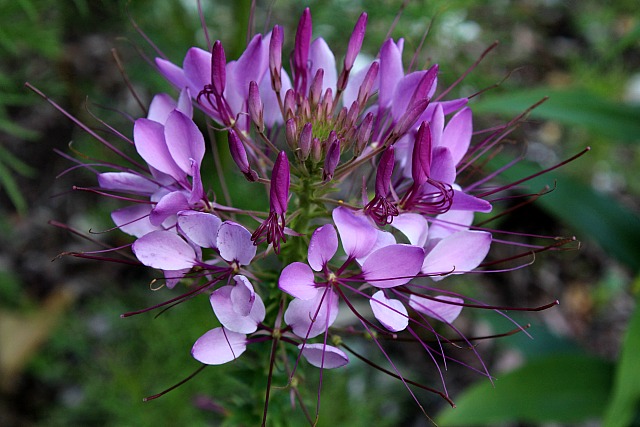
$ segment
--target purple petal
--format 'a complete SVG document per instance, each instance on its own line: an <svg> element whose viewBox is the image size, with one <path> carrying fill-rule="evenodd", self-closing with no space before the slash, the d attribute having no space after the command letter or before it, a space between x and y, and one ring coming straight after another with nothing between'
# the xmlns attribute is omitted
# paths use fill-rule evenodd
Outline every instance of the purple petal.
<svg viewBox="0 0 640 427"><path fill-rule="evenodd" d="M147 116L148 119L159 123L164 125L168 116L176 107L176 101L172 97L167 94L162 93L154 96L150 104Z"/></svg>
<svg viewBox="0 0 640 427"><path fill-rule="evenodd" d="M397 244L384 247L377 250L367 257L362 267L362 272L365 280L377 288L389 288L405 284L415 277L420 272L420 268L424 259L424 250L420 247L408 245Z"/></svg>
<svg viewBox="0 0 640 427"><path fill-rule="evenodd" d="M446 148L441 146L435 148L433 151L433 157L430 178L443 183L451 184L455 181L456 175L455 162L454 164L450 151Z"/></svg>
<svg viewBox="0 0 640 427"><path fill-rule="evenodd" d="M283 123L282 115L280 110L276 93L272 90L271 83L271 79L269 73L266 73L259 85L259 89L264 106L264 117L265 125L270 128L277 124ZM281 76L281 80L282 88L281 93L285 93L292 87L290 78L286 72L282 69Z"/></svg>
<svg viewBox="0 0 640 427"><path fill-rule="evenodd" d="M178 217L178 226L181 233L198 246L206 248L215 248L218 230L222 222L217 216L209 213L188 210L179 212Z"/></svg>
<svg viewBox="0 0 640 427"><path fill-rule="evenodd" d="M167 80L178 88L182 89L188 85L188 83L183 70L178 66L168 61L161 58L156 58L155 61L159 71Z"/></svg>
<svg viewBox="0 0 640 427"><path fill-rule="evenodd" d="M221 257L225 260L229 262L237 261L241 265L248 265L255 255L257 249L251 240L251 233L244 227L236 223L229 221L224 221L219 228L216 241Z"/></svg>
<svg viewBox="0 0 640 427"><path fill-rule="evenodd" d="M210 297L210 302L213 310L220 323L227 329L234 332L246 334L256 332L258 323L264 320L265 312L265 308L261 299L256 297L249 312L246 316L234 310L234 305L232 299L232 293L236 286L222 286L213 292Z"/></svg>
<svg viewBox="0 0 640 427"><path fill-rule="evenodd" d="M427 241L428 233L428 221L421 215L413 213L404 213L397 216L390 225L400 231L408 238L410 243L415 246L423 247Z"/></svg>
<svg viewBox="0 0 640 427"><path fill-rule="evenodd" d="M297 347L302 350L302 354L310 364L318 368L331 369L341 367L349 363L349 357L341 350L335 347L319 343L316 344L301 344Z"/></svg>
<svg viewBox="0 0 640 427"><path fill-rule="evenodd" d="M336 318L338 313L338 297L333 290L327 288L318 292L315 298L308 300L295 299L290 302L284 316L285 322L292 327L293 333L302 338L312 338L324 332L332 325Z"/></svg>
<svg viewBox="0 0 640 427"><path fill-rule="evenodd" d="M166 219L173 215L176 215L179 211L188 210L190 207L186 196L180 191L174 191L162 197L152 210L149 218L151 223L156 226L160 226Z"/></svg>
<svg viewBox="0 0 640 427"><path fill-rule="evenodd" d="M140 262L147 266L164 270L178 270L190 268L197 262L195 251L186 241L176 234L172 232L162 230L158 230L147 234L141 237L134 242L132 246L132 250Z"/></svg>
<svg viewBox="0 0 640 427"><path fill-rule="evenodd" d="M184 87L181 91L178 100L176 108L179 111L189 118L193 118L193 103L191 98L191 94L188 88Z"/></svg>
<svg viewBox="0 0 640 427"><path fill-rule="evenodd" d="M168 149L174 161L183 172L188 175L192 174L191 159L195 160L198 165L201 163L204 156L205 148L204 139L201 132L192 120L179 111L174 110L169 116L165 125L164 134Z"/></svg>
<svg viewBox="0 0 640 427"><path fill-rule="evenodd" d="M98 174L98 182L101 188L109 190L129 192L130 193L150 196L152 194L159 188L157 184L138 174L127 172L107 172Z"/></svg>
<svg viewBox="0 0 640 427"><path fill-rule="evenodd" d="M492 205L487 201L467 194L460 190L456 190L454 186L453 201L450 210L463 210L468 211L488 213L492 210Z"/></svg>
<svg viewBox="0 0 640 427"><path fill-rule="evenodd" d="M270 193L270 201L271 209L279 215L285 214L287 210L288 200L290 185L290 169L288 160L285 151L281 151L278 155L272 171Z"/></svg>
<svg viewBox="0 0 640 427"><path fill-rule="evenodd" d="M393 234L389 232L382 230L376 230L377 236L376 241L370 251L363 256L355 259L359 265L363 265L367 258L374 252L378 249L391 245L396 244L396 240Z"/></svg>
<svg viewBox="0 0 640 427"><path fill-rule="evenodd" d="M183 63L184 74L189 84L189 88L193 94L199 93L204 87L206 85L211 83L211 53L196 47L193 47L188 50Z"/></svg>
<svg viewBox="0 0 640 427"><path fill-rule="evenodd" d="M402 77L397 84L394 91L393 101L391 104L392 117L397 120L404 114L409 106L410 101L413 100L416 89L423 78L427 73L427 71L417 71Z"/></svg>
<svg viewBox="0 0 640 427"><path fill-rule="evenodd" d="M325 224L314 231L310 240L308 251L308 262L312 269L316 271L321 271L336 253L338 246L338 237L334 226L330 224Z"/></svg>
<svg viewBox="0 0 640 427"><path fill-rule="evenodd" d="M429 239L441 239L459 231L468 229L473 221L474 215L473 211L453 210L449 210L449 211L436 217L436 219L432 223L428 233Z"/></svg>
<svg viewBox="0 0 640 427"><path fill-rule="evenodd" d="M190 271L190 267L189 269L173 270L165 270L163 271L165 279L165 286L169 289L173 289L178 282Z"/></svg>
<svg viewBox="0 0 640 427"><path fill-rule="evenodd" d="M457 165L465 155L469 147L473 130L472 115L471 109L467 107L462 109L452 117L447 125L444 129L442 137L441 145L446 146L451 152L453 159L454 165Z"/></svg>
<svg viewBox="0 0 640 427"><path fill-rule="evenodd" d="M159 229L150 223L149 219L149 215L152 209L151 205L145 204L137 204L132 206L127 207L116 210L111 213L112 220L123 232L136 237L141 237L150 232Z"/></svg>
<svg viewBox="0 0 640 427"><path fill-rule="evenodd" d="M426 256L421 271L426 274L440 274L444 273L461 274L472 270L478 266L485 258L489 250L491 242L491 233L480 231L471 231L465 230L453 234L441 240L435 246ZM442 280L447 274L443 276L431 276L434 281Z"/></svg>
<svg viewBox="0 0 640 427"><path fill-rule="evenodd" d="M142 158L151 166L159 171L169 175L178 181L185 179L185 174L178 166L170 153L165 140L164 131L164 126L154 121L142 118L135 121L134 128L134 140L136 149Z"/></svg>
<svg viewBox="0 0 640 427"><path fill-rule="evenodd" d="M268 68L268 59L270 38L264 37L259 33L253 37L236 63L234 70L236 71L228 76L231 84L242 99L247 99L249 91L249 85L251 81L260 82Z"/></svg>
<svg viewBox="0 0 640 427"><path fill-rule="evenodd" d="M309 60L311 65L310 75L312 79L315 75L318 69L324 69L323 86L323 91L331 87L332 93L336 93L337 75L335 56L323 38L317 38L311 43Z"/></svg>
<svg viewBox="0 0 640 427"><path fill-rule="evenodd" d="M459 298L447 296L436 296L435 298L444 302L439 302L412 294L409 301L409 305L415 310L426 315L446 323L451 323L458 317L463 307L460 305L455 305L446 302L463 303L463 300Z"/></svg>
<svg viewBox="0 0 640 427"><path fill-rule="evenodd" d="M300 262L293 262L284 268L280 276L278 283L280 289L285 292L293 296L302 300L310 300L317 296L318 290L315 286L314 277L314 273L308 265Z"/></svg>
<svg viewBox="0 0 640 427"><path fill-rule="evenodd" d="M400 42L397 45L392 39L388 39L383 45L380 52L379 92L378 97L380 107L384 109L390 105L396 86L404 74L402 63L402 50Z"/></svg>
<svg viewBox="0 0 640 427"><path fill-rule="evenodd" d="M194 358L202 363L210 365L217 365L229 362L239 357L246 349L247 340L244 334L233 332L223 328L216 328L209 331L199 338L193 346L191 353Z"/></svg>
<svg viewBox="0 0 640 427"><path fill-rule="evenodd" d="M333 210L332 215L334 222L337 227L342 243L343 248L349 257L356 258L363 257L369 253L377 240L377 230L369 221L365 216L353 214L350 209L343 207L338 207Z"/></svg>
<svg viewBox="0 0 640 427"><path fill-rule="evenodd" d="M377 291L370 300L370 305L374 315L384 327L393 332L398 332L404 330L408 325L409 320L408 313L402 302L396 299L387 299L383 291Z"/></svg>
<svg viewBox="0 0 640 427"><path fill-rule="evenodd" d="M233 304L233 310L237 313L243 316L247 316L251 311L256 300L256 295L253 286L245 276L241 275L234 276L235 286L233 286L230 297Z"/></svg>

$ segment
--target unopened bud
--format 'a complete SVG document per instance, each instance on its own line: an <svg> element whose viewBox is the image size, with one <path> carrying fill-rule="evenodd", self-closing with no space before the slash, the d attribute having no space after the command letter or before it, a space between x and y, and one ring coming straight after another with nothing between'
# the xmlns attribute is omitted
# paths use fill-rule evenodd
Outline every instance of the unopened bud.
<svg viewBox="0 0 640 427"><path fill-rule="evenodd" d="M282 86L281 79L282 57L283 33L282 27L276 25L273 29L271 36L269 50L269 66L271 77L271 81L272 89L276 92L280 92Z"/></svg>
<svg viewBox="0 0 640 427"><path fill-rule="evenodd" d="M264 116L263 105L262 101L260 97L258 85L255 81L251 81L249 86L248 105L249 115L251 119L258 129L259 132L263 132L264 128Z"/></svg>
<svg viewBox="0 0 640 427"><path fill-rule="evenodd" d="M354 149L354 156L359 156L362 152L370 140L373 128L373 113L369 112L365 117L358 128L356 135L356 141Z"/></svg>
<svg viewBox="0 0 640 427"><path fill-rule="evenodd" d="M360 86L357 99L360 106L364 106L368 99L370 95L376 78L378 74L379 66L379 62L373 62L371 65Z"/></svg>
<svg viewBox="0 0 640 427"><path fill-rule="evenodd" d="M224 49L219 39L214 44L212 50L211 82L215 95L222 96L226 85L226 59Z"/></svg>
<svg viewBox="0 0 640 427"><path fill-rule="evenodd" d="M232 158L241 171L246 176L247 180L252 182L258 179L256 172L251 169L247 157L246 151L242 142L234 130L229 130L228 135L228 139L229 147Z"/></svg>
<svg viewBox="0 0 640 427"><path fill-rule="evenodd" d="M285 151L280 151L276 160L272 171L270 193L270 206L272 211L279 215L285 214L287 210L289 192L290 182L290 177L289 164Z"/></svg>
<svg viewBox="0 0 640 427"><path fill-rule="evenodd" d="M288 145L291 150L295 150L297 141L297 127L295 119L291 118L292 119L288 119L285 125L285 138Z"/></svg>
<svg viewBox="0 0 640 427"><path fill-rule="evenodd" d="M285 120L289 120L295 116L296 107L295 100L295 93L292 89L288 89L285 95L284 104Z"/></svg>
<svg viewBox="0 0 640 427"><path fill-rule="evenodd" d="M319 138L315 137L312 139L311 150L311 156L312 160L316 163L320 162L322 158L322 143Z"/></svg>
<svg viewBox="0 0 640 427"><path fill-rule="evenodd" d="M426 182L430 175L430 169L432 157L431 130L428 122L424 121L419 128L415 140L412 155L412 168L411 173L414 184L419 186Z"/></svg>
<svg viewBox="0 0 640 427"><path fill-rule="evenodd" d="M299 152L299 158L304 161L309 157L311 150L313 136L312 133L312 123L306 122L301 132L298 144Z"/></svg>
<svg viewBox="0 0 640 427"><path fill-rule="evenodd" d="M324 70L321 68L317 70L317 71L313 79L309 92L309 96L312 106L316 105L320 102L321 94L322 96L323 82Z"/></svg>
<svg viewBox="0 0 640 427"><path fill-rule="evenodd" d="M339 162L340 156L340 140L336 136L335 132L332 131L329 138L329 147L325 159L323 171L323 180L327 181L332 179L336 168Z"/></svg>

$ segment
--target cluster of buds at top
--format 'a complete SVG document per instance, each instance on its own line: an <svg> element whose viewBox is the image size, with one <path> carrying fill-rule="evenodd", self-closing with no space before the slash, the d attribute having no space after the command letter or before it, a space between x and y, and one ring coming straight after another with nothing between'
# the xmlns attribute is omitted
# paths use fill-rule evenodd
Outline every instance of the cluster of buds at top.
<svg viewBox="0 0 640 427"><path fill-rule="evenodd" d="M404 40L386 39L375 59L358 70L352 69L364 39L367 14L358 17L339 73L334 54L322 38L313 39L310 9L305 9L298 25L289 74L282 65L283 28L276 25L270 33L253 37L238 60L228 62L221 41L216 41L209 51L194 47L188 50L181 67L159 57L155 62L160 73L181 92L177 102L163 94L154 97L147 116L135 121L133 143L144 163L125 157L131 165L97 175L101 193L112 192L135 203L111 213L118 228L138 238L132 248L140 263L164 271L167 287L172 288L185 276L203 281L195 288L156 307L169 306L200 293L209 293L213 310L222 326L206 333L193 345L193 357L206 364L221 364L238 358L250 343L265 341L293 344L312 365L327 369L347 364L346 345L331 329L341 305L354 315L350 333L379 339L403 333L418 342L429 358L447 360L442 343L461 341L473 349L470 338L446 336L432 321L445 323L455 335L461 334L451 324L465 306L496 309L434 284L450 276L468 273L482 266L493 240L492 230L473 226L474 213L492 211L489 195L495 199L512 185L487 187L492 175L462 184L459 176L476 160L496 148L522 117L484 132L485 137L471 146L473 123L467 97L443 101L437 94L439 67L405 72L402 60ZM204 137L192 119L193 104L228 132L229 151L236 166L248 181L265 187L270 209L263 214L216 201L203 188L200 171L205 149ZM567 243L556 239L549 247L520 244L524 255ZM361 314L352 299L367 299L372 312ZM275 275L281 293L265 303L261 298L277 295L267 290ZM436 346L423 339L419 328L435 335ZM389 358L395 377L404 378ZM312 340L319 335L325 336L321 343ZM94 133L105 145L114 146ZM432 283L413 280L424 277Z"/></svg>

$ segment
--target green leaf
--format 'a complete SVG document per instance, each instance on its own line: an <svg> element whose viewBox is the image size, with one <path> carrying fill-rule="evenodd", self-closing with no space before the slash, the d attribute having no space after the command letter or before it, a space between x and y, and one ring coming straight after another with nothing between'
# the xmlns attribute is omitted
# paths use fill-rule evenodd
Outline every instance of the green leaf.
<svg viewBox="0 0 640 427"><path fill-rule="evenodd" d="M612 198L597 192L590 186L557 171L552 171L529 181L525 184L533 191L539 191L547 185L553 189L555 181L557 185L552 192L539 198L535 203L542 205L544 209L563 221L567 226L576 231L578 239L593 239L607 252L636 271L640 271L640 218L635 215ZM500 175L508 181L513 181L533 174L541 170L531 164L522 162Z"/></svg>
<svg viewBox="0 0 640 427"><path fill-rule="evenodd" d="M548 100L531 112L531 117L556 121L563 124L580 126L605 136L619 139L628 142L640 142L640 108L612 102L595 94L575 89L561 90L545 88L523 91L511 91L504 94L483 96L474 106L474 113L494 113L506 115L512 118L514 111L523 111L542 99L548 96Z"/></svg>
<svg viewBox="0 0 640 427"><path fill-rule="evenodd" d="M606 411L603 426L606 427L625 427L631 424L640 402L640 307L637 307L628 327L622 348L622 352L620 357L615 376L613 392ZM640 282L640 277L637 277L636 283Z"/></svg>
<svg viewBox="0 0 640 427"><path fill-rule="evenodd" d="M436 419L436 423L441 426L457 426L490 425L514 421L534 423L552 422L567 423L574 423L602 416L610 390L613 371L613 366L604 360L578 355L565 355L545 358L534 361L510 373L498 376L495 382L495 388L488 380L483 380L470 388L461 397L456 399L457 408L446 408Z"/></svg>

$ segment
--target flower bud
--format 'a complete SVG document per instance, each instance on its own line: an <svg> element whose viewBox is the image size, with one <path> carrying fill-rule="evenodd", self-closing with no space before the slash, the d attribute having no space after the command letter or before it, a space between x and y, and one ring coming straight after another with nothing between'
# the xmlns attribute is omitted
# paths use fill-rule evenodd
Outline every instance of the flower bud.
<svg viewBox="0 0 640 427"><path fill-rule="evenodd" d="M328 142L329 146L325 159L323 171L323 180L327 181L332 179L336 168L339 162L340 156L340 141L333 130L330 134Z"/></svg>
<svg viewBox="0 0 640 427"><path fill-rule="evenodd" d="M219 39L214 44L212 50L211 82L215 96L222 96L226 85L226 61L225 52Z"/></svg>
<svg viewBox="0 0 640 427"><path fill-rule="evenodd" d="M248 105L249 115L251 119L260 132L264 131L264 109L262 101L260 97L258 85L255 81L251 81L249 86Z"/></svg>
<svg viewBox="0 0 640 427"><path fill-rule="evenodd" d="M320 162L322 158L322 144L319 138L315 137L314 137L312 141L311 148L311 156L312 160L316 163Z"/></svg>
<svg viewBox="0 0 640 427"><path fill-rule="evenodd" d="M272 171L270 193L270 206L272 211L279 215L284 215L287 210L289 192L290 182L290 176L289 163L285 152L280 150Z"/></svg>
<svg viewBox="0 0 640 427"><path fill-rule="evenodd" d="M310 87L309 94L309 98L312 106L317 105L320 101L321 96L323 87L323 82L324 70L321 68L317 70L317 71Z"/></svg>
<svg viewBox="0 0 640 427"><path fill-rule="evenodd" d="M304 161L309 157L311 150L313 136L312 133L312 123L306 122L301 132L298 144L299 152L299 158Z"/></svg>
<svg viewBox="0 0 640 427"><path fill-rule="evenodd" d="M269 65L272 89L276 92L280 92L282 85L281 79L282 57L283 33L282 27L275 25L271 34L269 50Z"/></svg>
<svg viewBox="0 0 640 427"><path fill-rule="evenodd" d="M371 93L372 88L378 74L379 66L379 62L373 62L367 72L359 89L358 96L357 100L362 109L365 105Z"/></svg>
<svg viewBox="0 0 640 427"><path fill-rule="evenodd" d="M429 123L425 121L420 126L417 133L414 144L412 156L412 168L411 172L414 185L419 186L426 182L430 175L431 157L432 159L431 146L431 132Z"/></svg>
<svg viewBox="0 0 640 427"><path fill-rule="evenodd" d="M229 147L232 158L241 171L250 182L256 181L258 177L255 171L253 171L250 167L247 156L246 151L242 142L234 130L228 130L228 139Z"/></svg>
<svg viewBox="0 0 640 427"><path fill-rule="evenodd" d="M285 125L285 138L288 145L291 150L295 150L297 141L297 127L295 119L291 118L292 119L288 119Z"/></svg>
<svg viewBox="0 0 640 427"><path fill-rule="evenodd" d="M312 22L309 8L306 8L301 16L296 33L294 50L293 55L293 63L294 85L295 91L301 94L306 92L307 78L307 70L312 32Z"/></svg>
<svg viewBox="0 0 640 427"><path fill-rule="evenodd" d="M369 112L365 117L358 128L355 139L356 139L354 150L354 156L359 156L362 152L370 140L373 128L373 113Z"/></svg>
<svg viewBox="0 0 640 427"><path fill-rule="evenodd" d="M390 145L383 153L380 159L376 175L375 188L375 195L381 197L385 197L389 191L392 173L393 173L395 159L394 154L394 147Z"/></svg>

